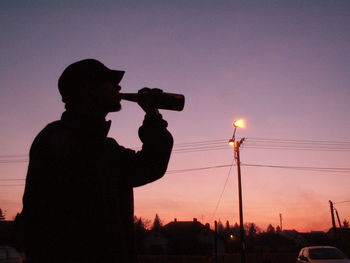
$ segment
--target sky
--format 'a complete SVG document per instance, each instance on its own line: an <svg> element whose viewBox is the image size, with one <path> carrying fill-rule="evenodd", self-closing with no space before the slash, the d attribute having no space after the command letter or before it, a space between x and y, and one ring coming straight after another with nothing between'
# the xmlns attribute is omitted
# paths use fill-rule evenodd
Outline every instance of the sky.
<svg viewBox="0 0 350 263"><path fill-rule="evenodd" d="M123 92L134 92L143 87L161 88L165 91L184 94L187 100L183 112L161 111L175 140L175 146L166 175L158 181L135 189L135 215L151 220L158 214L164 224L175 218L179 221L198 220L213 225L213 220L239 222L237 182L237 166L229 167L233 162L233 149L226 144L233 134L233 121L242 118L247 122L245 128L237 129L236 138L246 138L241 149L244 222L255 222L263 231L270 224L278 226L280 213L283 219L283 229L295 229L299 231L328 230L331 226L329 200L333 201L341 219L350 220L350 201L349 187L350 181L350 2L343 0L332 1L298 0L289 1L181 0L176 1L162 0L36 1L2 0L0 7L0 208L6 211L6 218L11 219L20 210L27 167L26 159L33 139L46 124L60 118L64 108L57 87L57 79L67 65L81 59L96 58L109 67L127 71L121 83ZM113 122L109 135L126 147L141 147L137 131L143 120L142 110L134 103L124 102L122 111L106 116ZM299 167L332 168L327 170L303 169ZM221 166L213 169L196 169ZM186 153L183 147L190 147Z"/></svg>

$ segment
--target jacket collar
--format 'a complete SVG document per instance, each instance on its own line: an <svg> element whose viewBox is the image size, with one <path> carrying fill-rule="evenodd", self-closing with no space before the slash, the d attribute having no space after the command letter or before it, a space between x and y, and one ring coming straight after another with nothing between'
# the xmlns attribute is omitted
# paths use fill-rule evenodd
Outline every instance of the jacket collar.
<svg viewBox="0 0 350 263"><path fill-rule="evenodd" d="M111 120L107 121L103 118L102 119L98 119L88 115L76 112L70 111L66 111L62 113L61 121L62 121L67 125L78 131L81 135L97 137L107 137L107 135L110 129L111 124Z"/></svg>

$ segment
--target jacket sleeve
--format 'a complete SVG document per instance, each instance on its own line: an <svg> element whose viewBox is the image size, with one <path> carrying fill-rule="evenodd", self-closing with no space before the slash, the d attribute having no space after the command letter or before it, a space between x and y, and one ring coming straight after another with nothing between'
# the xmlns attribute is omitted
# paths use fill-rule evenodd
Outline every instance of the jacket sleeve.
<svg viewBox="0 0 350 263"><path fill-rule="evenodd" d="M47 199L48 178L47 174L49 170L50 151L49 150L47 137L41 132L35 139L31 147L29 157L29 163L24 194L23 199L24 211L29 207L31 211L35 211L38 215L46 205Z"/></svg>
<svg viewBox="0 0 350 263"><path fill-rule="evenodd" d="M173 145L173 137L167 129L167 123L160 114L155 115L146 115L142 125L139 129L139 137L143 143L141 151L136 152L132 150L123 148L123 165L126 169L126 173L123 177L123 181L128 185L132 187L141 186L154 181L162 177L166 172Z"/></svg>
<svg viewBox="0 0 350 263"><path fill-rule="evenodd" d="M25 191L23 197L23 209L19 218L18 229L17 229L21 245L23 249L28 249L37 246L41 241L45 243L48 236L49 223L47 219L48 215L50 215L49 196L49 184L50 158L51 154L49 149L47 136L41 132L36 138L33 143L30 150L30 158L26 181Z"/></svg>

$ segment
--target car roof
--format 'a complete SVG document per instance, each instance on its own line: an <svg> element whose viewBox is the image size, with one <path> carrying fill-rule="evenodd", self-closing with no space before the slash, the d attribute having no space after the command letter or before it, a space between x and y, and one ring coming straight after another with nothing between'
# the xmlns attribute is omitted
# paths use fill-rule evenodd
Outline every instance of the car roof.
<svg viewBox="0 0 350 263"><path fill-rule="evenodd" d="M310 246L302 248L304 249L308 249L323 248L335 248L337 247L329 246Z"/></svg>

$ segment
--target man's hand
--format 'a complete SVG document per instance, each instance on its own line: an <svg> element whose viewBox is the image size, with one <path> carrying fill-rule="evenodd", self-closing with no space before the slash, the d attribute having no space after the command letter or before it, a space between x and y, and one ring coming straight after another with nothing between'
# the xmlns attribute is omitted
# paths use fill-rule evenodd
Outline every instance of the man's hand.
<svg viewBox="0 0 350 263"><path fill-rule="evenodd" d="M164 92L160 89L154 88L153 89L147 88L142 88L142 89L138 91L139 96L138 97L138 103L143 110L144 110L146 114L159 114L159 112L157 108L155 107L154 102L154 98L158 95L163 93Z"/></svg>

